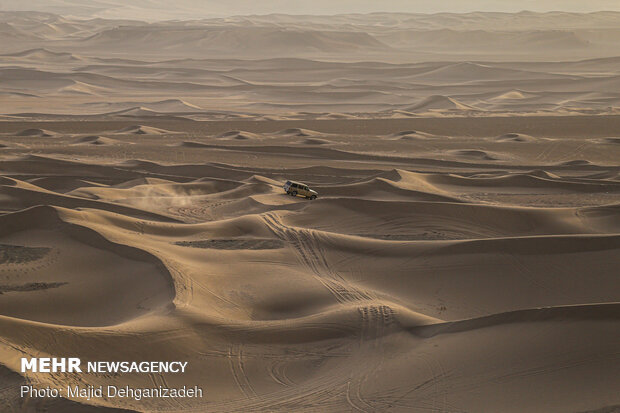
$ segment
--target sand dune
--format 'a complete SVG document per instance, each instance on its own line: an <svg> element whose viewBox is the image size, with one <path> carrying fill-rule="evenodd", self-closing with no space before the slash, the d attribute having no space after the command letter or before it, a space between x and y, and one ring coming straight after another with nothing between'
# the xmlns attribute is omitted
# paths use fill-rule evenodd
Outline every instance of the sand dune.
<svg viewBox="0 0 620 413"><path fill-rule="evenodd" d="M111 145L121 143L120 141L110 138L99 136L94 135L92 136L88 136L80 138L74 142L77 145Z"/></svg>
<svg viewBox="0 0 620 413"><path fill-rule="evenodd" d="M7 411L85 412L383 412L610 412L618 410L618 283L620 240L620 131L619 13L383 13L328 16L257 15L222 18L205 17L202 2L179 0L172 8L159 0L124 3L116 1L50 0L40 10L62 10L70 18L43 12L0 12L0 405ZM20 357L75 356L85 360L184 360L190 366L185 374L124 375L20 373ZM18 397L23 383L59 388L71 385L153 387L201 386L205 396L195 399L68 398L27 400ZM318 193L318 200L288 196L281 187L288 179L303 182ZM157 21L126 20L129 15Z"/></svg>
<svg viewBox="0 0 620 413"><path fill-rule="evenodd" d="M327 125L316 120L309 129L291 128L285 121L241 122L238 130L226 121L219 133L212 123L204 136L193 128L208 126L194 121L131 125L102 122L57 123L54 139L28 138L7 132L2 141L21 143L0 164L0 274L0 323L5 405L17 406L16 389L26 379L51 386L75 383L74 375L58 375L53 383L42 375L17 375L21 355L66 351L85 359L124 357L172 357L181 353L193 368L183 375L164 375L169 386L197 383L210 391L204 399L179 401L174 409L207 411L296 410L302 400L308 411L379 410L413 411L432 405L461 410L521 411L526 410L593 410L616 403L614 357L617 319L617 255L620 244L620 185L614 145L602 138L574 137L574 128L567 127L562 138L540 139L534 127L529 133L509 132L472 137L438 135L406 127L372 136L355 132L356 121L345 120L346 133L323 129ZM106 411L154 411L167 407L157 399L57 400L37 404L49 411L85 411L95 405ZM286 196L281 186L285 179L303 180L320 193L316 201ZM90 385L128 384L124 376L82 375L81 380ZM551 384L555 391L534 397L532 388ZM596 393L572 385L582 379L595 384ZM138 145L142 156L130 158L120 156ZM131 384L148 387L151 380L143 375ZM514 146L509 158L489 159ZM531 117L529 125L545 125L546 119ZM470 397L473 388L494 398ZM241 142L235 137L245 134L254 138ZM515 402L514 393L531 395ZM325 148L309 141L330 142ZM454 131L464 131L462 119Z"/></svg>
<svg viewBox="0 0 620 413"><path fill-rule="evenodd" d="M2 58L6 59L10 59L12 58L17 61L24 61L42 64L59 63L72 63L81 60L79 57L77 57L70 53L64 52L56 52L43 48L37 48L22 51L20 52L2 55Z"/></svg>
<svg viewBox="0 0 620 413"><path fill-rule="evenodd" d="M363 48L387 48L387 46L366 33L360 32L330 31L297 31L292 28L285 29L265 27L203 27L199 26L171 27L162 25L155 30L150 27L120 27L103 31L82 41L81 47L102 47L108 50L127 51L138 50L146 47L165 48L173 52L178 48L186 51L192 48L196 52L218 52L224 54L235 54L241 51L253 55L266 50L273 56L285 56L292 52L303 54L313 52L334 53Z"/></svg>
<svg viewBox="0 0 620 413"><path fill-rule="evenodd" d="M533 140L536 139L528 135L516 133L508 133L497 137L496 140L502 142L528 142Z"/></svg>
<svg viewBox="0 0 620 413"><path fill-rule="evenodd" d="M249 132L243 131L234 130L230 131L224 132L216 136L217 138L224 139L247 140L261 139L259 135Z"/></svg>
<svg viewBox="0 0 620 413"><path fill-rule="evenodd" d="M406 107L405 110L411 112L433 110L449 110L453 109L464 110L477 110L473 106L469 106L454 99L444 96L437 95L426 98L420 102L410 106Z"/></svg>
<svg viewBox="0 0 620 413"><path fill-rule="evenodd" d="M299 137L322 136L322 133L316 131L300 128L292 128L283 130L277 132L279 135Z"/></svg>
<svg viewBox="0 0 620 413"><path fill-rule="evenodd" d="M170 277L155 259L149 260L143 252L108 242L96 233L71 228L60 218L55 210L49 207L38 207L3 216L3 239L8 241L16 231L23 237L34 237L43 244L53 238L55 246L54 251L48 248L39 249L36 256L32 257L32 247L15 247L14 255L22 256L26 267L29 261L57 268L54 272L62 273L61 280L48 280L44 282L26 275L19 277L19 284L34 285L27 298L20 294L10 294L3 298L3 307L11 311L3 311L3 315L15 318L57 324L85 326L99 326L115 324L140 316L146 311L164 307L172 299L174 292ZM78 265L71 256L64 258L63 249L69 250L79 248L84 262L97 268L85 279L81 271L72 272L67 269ZM119 275L116 280L111 280L105 263L112 261L123 263L132 275ZM145 310L136 311L139 302L144 302ZM56 305L61 296L67 307ZM121 285L125 292L119 296L117 291ZM102 306L92 306L97 299ZM102 295L116 298L112 300L107 298L101 299ZM146 284L151 285L150 290L142 287Z"/></svg>
<svg viewBox="0 0 620 413"><path fill-rule="evenodd" d="M148 126L140 125L132 125L121 129L115 132L121 134L149 135L155 135L170 134L174 132L158 128Z"/></svg>
<svg viewBox="0 0 620 413"><path fill-rule="evenodd" d="M187 102L180 99L168 99L166 100L149 103L145 106L149 109L154 110L158 110L167 113L178 113L199 112L203 110L200 107Z"/></svg>
<svg viewBox="0 0 620 413"><path fill-rule="evenodd" d="M197 121L240 117L252 119L336 119L416 117L422 115L445 116L549 114L620 114L620 84L616 56L620 54L616 13L575 14L567 13L496 14L492 13L422 15L388 14L295 17L283 15L258 16L151 23L109 19L82 20L50 14L2 12L0 37L6 40L0 48L0 95L12 96L2 112L37 120L60 115L96 115L105 119L165 117L188 117Z"/></svg>
<svg viewBox="0 0 620 413"><path fill-rule="evenodd" d="M309 145L323 145L331 143L331 141L325 139L317 138L308 138L303 140L303 143Z"/></svg>
<svg viewBox="0 0 620 413"><path fill-rule="evenodd" d="M468 149L460 149L462 150L457 150L449 152L452 155L458 157L474 159L489 160L497 160L498 158L491 154L487 152L478 150Z"/></svg>
<svg viewBox="0 0 620 413"><path fill-rule="evenodd" d="M545 50L552 47L571 50L587 49L590 45L587 37L579 31L547 30L543 29L523 32L517 26L511 30L507 30L499 32L495 31L471 30L455 30L451 28L446 28L434 30L417 30L405 31L379 36L381 40L388 44L398 45L404 47L409 47L413 45L427 49L452 49L460 46L469 51L480 50L501 52L503 48L510 47L512 51L531 52Z"/></svg>
<svg viewBox="0 0 620 413"><path fill-rule="evenodd" d="M28 137L51 137L55 135L55 133L51 131L42 129L35 128L37 129L26 129L21 131L16 134L17 136Z"/></svg>

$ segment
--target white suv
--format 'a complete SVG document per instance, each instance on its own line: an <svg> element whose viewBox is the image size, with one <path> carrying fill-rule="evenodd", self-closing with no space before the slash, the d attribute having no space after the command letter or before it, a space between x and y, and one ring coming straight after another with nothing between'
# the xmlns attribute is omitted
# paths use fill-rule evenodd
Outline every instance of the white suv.
<svg viewBox="0 0 620 413"><path fill-rule="evenodd" d="M318 197L318 193L310 188L305 184L299 182L291 181L287 181L283 187L285 191L288 195L295 196L301 195L308 199L313 200Z"/></svg>

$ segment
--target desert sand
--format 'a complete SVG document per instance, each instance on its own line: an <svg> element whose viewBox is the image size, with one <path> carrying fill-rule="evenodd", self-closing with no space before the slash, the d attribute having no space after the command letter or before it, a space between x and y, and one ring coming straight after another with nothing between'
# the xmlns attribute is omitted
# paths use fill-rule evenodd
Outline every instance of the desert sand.
<svg viewBox="0 0 620 413"><path fill-rule="evenodd" d="M394 118L460 116L511 116L557 114L620 114L620 11L579 14L563 12L546 13L394 14L385 13L330 16L295 16L277 15L146 22L134 20L65 17L47 13L0 12L0 96L3 114L38 120L41 114L97 116L105 118L178 117L200 120L229 119L287 119Z"/></svg>
<svg viewBox="0 0 620 413"><path fill-rule="evenodd" d="M616 47L618 13L486 15L268 16L157 23L98 19L81 20L40 13L1 13L0 42L0 218L0 401L7 411L90 412L613 412L619 410L620 134L620 75ZM103 360L183 360L189 363L187 374L20 374L20 358L45 356ZM21 399L18 390L23 383L61 388L70 385L203 387L202 399ZM287 179L301 180L320 193L316 201L287 196L281 187ZM460 51L452 30L477 34L470 49ZM524 42L508 52L501 46L517 38ZM415 46L430 37L443 46ZM553 21L558 30L542 30Z"/></svg>

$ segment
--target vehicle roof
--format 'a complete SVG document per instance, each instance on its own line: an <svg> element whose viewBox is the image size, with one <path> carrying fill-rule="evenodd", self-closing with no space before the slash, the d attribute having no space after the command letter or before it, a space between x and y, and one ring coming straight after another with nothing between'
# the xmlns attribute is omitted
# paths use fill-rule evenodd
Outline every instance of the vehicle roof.
<svg viewBox="0 0 620 413"><path fill-rule="evenodd" d="M306 185L308 184L303 183L298 181L288 180L288 182L293 183L300 185L308 186Z"/></svg>

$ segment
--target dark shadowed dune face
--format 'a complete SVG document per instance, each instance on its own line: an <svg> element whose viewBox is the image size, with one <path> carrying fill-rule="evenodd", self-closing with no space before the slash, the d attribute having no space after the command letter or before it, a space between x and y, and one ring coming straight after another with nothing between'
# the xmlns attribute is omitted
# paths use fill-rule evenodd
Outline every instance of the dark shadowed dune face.
<svg viewBox="0 0 620 413"><path fill-rule="evenodd" d="M0 264L15 264L38 260L45 256L50 250L49 248L32 248L15 245L0 245Z"/></svg>
<svg viewBox="0 0 620 413"><path fill-rule="evenodd" d="M213 240L191 241L180 241L175 244L186 247L227 250L242 250L246 249L251 250L263 250L283 248L284 244L282 241L269 239L256 239L258 240L250 239L245 240L243 239L211 239Z"/></svg>
<svg viewBox="0 0 620 413"><path fill-rule="evenodd" d="M49 131L41 129L26 129L17 133L16 135L22 137L50 137L54 135L54 132Z"/></svg>

